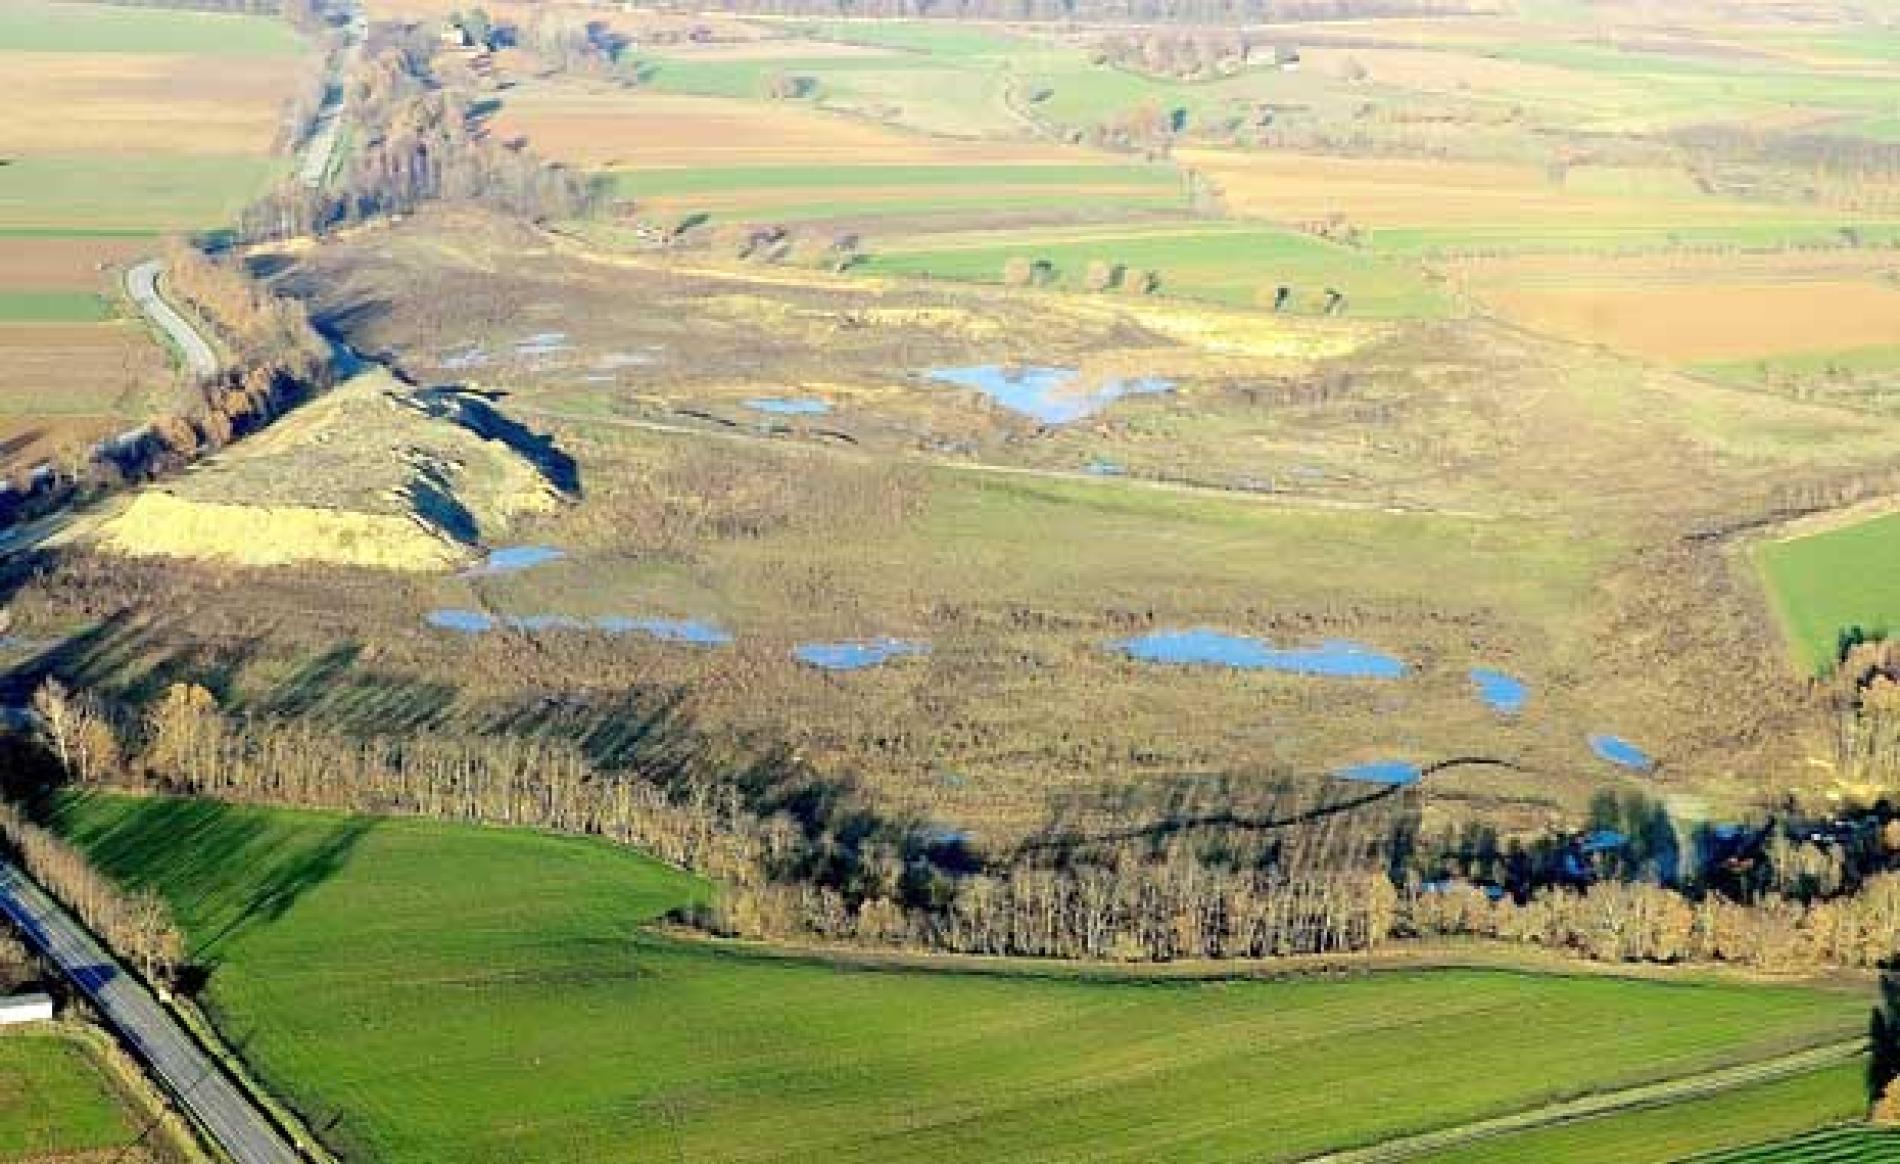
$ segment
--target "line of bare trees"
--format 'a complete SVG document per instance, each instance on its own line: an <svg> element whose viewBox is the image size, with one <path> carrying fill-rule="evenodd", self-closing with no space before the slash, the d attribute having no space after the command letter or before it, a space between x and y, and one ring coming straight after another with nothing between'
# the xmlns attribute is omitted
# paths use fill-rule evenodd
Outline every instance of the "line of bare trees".
<svg viewBox="0 0 1900 1164"><path fill-rule="evenodd" d="M164 900L152 891L125 891L91 866L83 853L29 819L11 804L0 803L0 843L36 881L77 915L97 935L120 956L134 964L148 979L168 979L184 959L184 941Z"/></svg>
<svg viewBox="0 0 1900 1164"><path fill-rule="evenodd" d="M722 934L964 953L1149 961L1365 950L1399 939L1466 935L1531 944L1605 961L1717 961L1769 968L1874 965L1900 952L1900 872L1875 872L1804 899L1769 888L1747 902L1710 890L1615 879L1508 894L1457 879L1396 878L1416 809L1401 797L1301 804L1282 794L1255 815L1282 819L1252 826L1230 808L1178 832L1137 828L1117 837L1050 834L1063 843L984 863L957 838L917 829L834 828L784 812L756 813L732 781L599 770L572 741L505 736L427 735L362 740L303 721L231 717L203 687L176 683L139 716L49 683L38 700L49 745L75 781L88 786L125 786L239 801L533 827L610 838L703 873L723 887L717 906L692 920ZM1207 793L1231 806L1230 790Z"/></svg>

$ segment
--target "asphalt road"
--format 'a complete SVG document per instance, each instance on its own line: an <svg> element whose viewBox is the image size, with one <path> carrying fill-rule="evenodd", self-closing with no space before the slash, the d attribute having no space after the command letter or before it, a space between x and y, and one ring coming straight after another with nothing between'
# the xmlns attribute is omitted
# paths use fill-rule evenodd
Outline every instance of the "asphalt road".
<svg viewBox="0 0 1900 1164"><path fill-rule="evenodd" d="M235 1164L297 1164L301 1157L251 1101L219 1071L209 1057L139 981L123 971L83 927L12 864L0 860L0 912L11 918L29 941L77 986L164 1088L222 1148Z"/></svg>
<svg viewBox="0 0 1900 1164"><path fill-rule="evenodd" d="M194 327L165 300L158 289L158 280L163 270L162 262L150 258L129 269L126 275L126 288L135 304L167 334L184 357L188 370L195 379L206 380L216 375L219 369L218 357L212 347Z"/></svg>

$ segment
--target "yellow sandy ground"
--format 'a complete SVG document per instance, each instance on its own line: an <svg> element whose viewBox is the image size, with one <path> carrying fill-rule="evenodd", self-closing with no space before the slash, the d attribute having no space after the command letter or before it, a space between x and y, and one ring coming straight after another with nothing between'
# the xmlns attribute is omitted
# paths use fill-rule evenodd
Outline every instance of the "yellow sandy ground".
<svg viewBox="0 0 1900 1164"><path fill-rule="evenodd" d="M139 494L123 512L103 524L94 535L101 548L134 557L162 556L200 559L253 567L318 563L430 572L452 567L468 559L467 551L430 533L414 519L400 516L289 506L259 506L192 500L156 488Z"/></svg>

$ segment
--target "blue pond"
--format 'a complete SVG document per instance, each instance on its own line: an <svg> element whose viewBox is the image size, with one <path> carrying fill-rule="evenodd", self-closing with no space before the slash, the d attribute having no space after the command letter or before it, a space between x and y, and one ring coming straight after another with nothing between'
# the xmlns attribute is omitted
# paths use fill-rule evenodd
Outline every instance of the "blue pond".
<svg viewBox="0 0 1900 1164"><path fill-rule="evenodd" d="M1399 786L1415 784L1420 780L1422 773L1418 765L1406 761L1386 760L1355 764L1338 770L1334 773L1340 779L1359 782Z"/></svg>
<svg viewBox="0 0 1900 1164"><path fill-rule="evenodd" d="M688 619L644 618L607 614L590 619L560 614L539 614L497 617L480 611L456 609L438 609L425 615L426 624L436 628L471 634L487 633L503 627L530 632L554 630L596 631L608 634L639 633L667 642L706 646L722 646L733 642L733 636L709 621Z"/></svg>
<svg viewBox="0 0 1900 1164"><path fill-rule="evenodd" d="M968 367L936 369L927 373L928 380L977 390L1004 407L1049 425L1062 425L1093 415L1115 400L1128 396L1164 393L1173 390L1173 382L1156 378L1112 379L1085 388L1076 369L1044 366L981 365Z"/></svg>
<svg viewBox="0 0 1900 1164"><path fill-rule="evenodd" d="M831 411L831 405L824 400L813 398L777 398L754 398L744 401L745 407L754 411L778 415L801 416L822 415Z"/></svg>
<svg viewBox="0 0 1900 1164"><path fill-rule="evenodd" d="M498 624L494 617L478 611L455 609L438 609L427 613L424 620L432 627L466 633L482 633L494 630Z"/></svg>
<svg viewBox="0 0 1900 1164"><path fill-rule="evenodd" d="M1278 649L1259 639L1200 628L1158 631L1112 644L1115 649L1143 662L1189 665L1198 664L1316 676L1359 678L1400 678L1407 672L1404 664L1396 658L1350 641L1327 641L1313 648Z"/></svg>
<svg viewBox="0 0 1900 1164"><path fill-rule="evenodd" d="M1522 711L1528 699L1528 686L1523 681L1502 672L1479 668L1470 671L1470 678L1475 683L1484 702L1493 710L1512 716Z"/></svg>
<svg viewBox="0 0 1900 1164"><path fill-rule="evenodd" d="M803 663L826 670L856 670L876 666L900 657L927 654L930 648L926 643L888 638L849 642L799 644L794 650L794 656Z"/></svg>
<svg viewBox="0 0 1900 1164"><path fill-rule="evenodd" d="M1650 771L1654 766L1654 760L1633 744L1617 736L1606 734L1594 734L1589 737L1590 747L1600 758L1626 768L1638 771Z"/></svg>
<svg viewBox="0 0 1900 1164"><path fill-rule="evenodd" d="M1127 475L1127 469L1118 463L1104 459L1098 458L1087 463L1083 468L1083 472L1093 476L1110 477L1121 477Z"/></svg>
<svg viewBox="0 0 1900 1164"><path fill-rule="evenodd" d="M602 631L613 634L640 633L663 641L705 646L720 646L730 644L734 639L730 633L707 621L694 619L634 618L623 616L603 616L595 620L595 626Z"/></svg>
<svg viewBox="0 0 1900 1164"><path fill-rule="evenodd" d="M466 572L471 575L499 574L532 568L563 559L567 556L564 551L547 546L518 546L498 549L490 553L481 563Z"/></svg>

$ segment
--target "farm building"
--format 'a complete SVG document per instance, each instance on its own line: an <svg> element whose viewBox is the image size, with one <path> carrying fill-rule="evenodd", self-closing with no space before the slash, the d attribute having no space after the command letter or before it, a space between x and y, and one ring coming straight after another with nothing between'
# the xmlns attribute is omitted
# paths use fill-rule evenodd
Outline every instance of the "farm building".
<svg viewBox="0 0 1900 1164"><path fill-rule="evenodd" d="M0 998L0 1027L39 1021L49 1021L53 1018L54 1010L51 997L42 993L30 993Z"/></svg>

